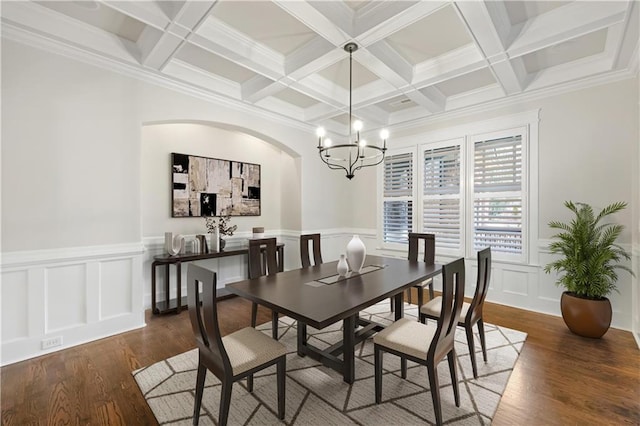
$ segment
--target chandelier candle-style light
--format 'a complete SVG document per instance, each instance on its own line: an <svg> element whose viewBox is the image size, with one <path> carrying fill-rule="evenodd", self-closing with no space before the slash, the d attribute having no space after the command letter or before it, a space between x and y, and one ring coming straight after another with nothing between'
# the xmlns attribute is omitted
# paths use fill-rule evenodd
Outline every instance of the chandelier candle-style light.
<svg viewBox="0 0 640 426"><path fill-rule="evenodd" d="M386 129L381 130L380 136L384 145L381 147L367 143L364 139L360 139L360 132L363 126L362 122L358 120L353 121L352 112L352 53L358 49L358 44L351 42L344 45L344 50L349 52L349 137L348 143L338 144L334 145L330 138L325 138L326 133L324 128L321 127L317 129L318 143L318 150L321 160L328 165L330 169L341 170L345 170L347 179L352 179L356 171L364 167L375 166L381 163L384 159L386 150L386 140L389 134ZM355 140L354 138L353 131L355 131Z"/></svg>

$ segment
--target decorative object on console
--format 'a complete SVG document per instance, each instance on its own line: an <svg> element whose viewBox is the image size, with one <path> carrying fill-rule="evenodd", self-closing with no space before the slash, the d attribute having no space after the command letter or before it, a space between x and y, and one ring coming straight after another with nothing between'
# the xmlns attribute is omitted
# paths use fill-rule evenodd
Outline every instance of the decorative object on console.
<svg viewBox="0 0 640 426"><path fill-rule="evenodd" d="M364 263L366 255L366 248L364 244L361 240L358 235L354 235L350 242L348 244L346 250L347 254L346 254L348 263L351 270L355 272L360 272Z"/></svg>
<svg viewBox="0 0 640 426"><path fill-rule="evenodd" d="M178 234L174 238L172 232L165 232L165 249L169 255L174 256L184 251L185 245L185 241L183 236Z"/></svg>
<svg viewBox="0 0 640 426"><path fill-rule="evenodd" d="M252 229L253 235L252 239L259 239L264 238L264 227L253 227Z"/></svg>
<svg viewBox="0 0 640 426"><path fill-rule="evenodd" d="M223 250L227 242L221 236L232 236L237 229L237 225L230 225L230 215L228 214L225 215L226 211L223 212L217 221L215 217L205 217L205 222L207 229L209 233L218 235L217 239L219 243L219 247L215 250L216 248L213 242L211 244L212 250L217 251ZM212 240L214 239L212 235Z"/></svg>
<svg viewBox="0 0 640 426"><path fill-rule="evenodd" d="M198 253L202 254L210 252L209 251L209 249L206 236L201 234L198 235L196 235L196 239L198 250L199 248Z"/></svg>
<svg viewBox="0 0 640 426"><path fill-rule="evenodd" d="M256 164L202 157L184 154L171 153L171 161L172 173L172 217L222 216L224 211L229 216L257 216L261 215L260 172L260 165Z"/></svg>
<svg viewBox="0 0 640 426"><path fill-rule="evenodd" d="M349 53L349 140L345 143L334 145L330 139L325 137L325 129L321 127L318 128L316 133L318 137L318 150L320 158L330 169L339 170L345 170L347 179L352 179L356 171L364 167L375 166L381 163L384 159L386 150L386 140L390 133L385 129L381 129L380 136L383 141L383 147L369 144L365 140L360 138L360 131L363 125L360 120L353 121L352 110L352 79L353 75L352 64L353 60L352 55L358 48L357 44L353 42L349 42L344 46L344 50ZM353 137L352 131L355 131L355 140Z"/></svg>
<svg viewBox="0 0 640 426"><path fill-rule="evenodd" d="M615 242L624 229L624 225L611 223L599 224L602 219L627 207L627 202L617 202L603 208L597 216L589 204L566 201L564 205L576 215L569 224L551 220L548 227L563 231L553 236L554 240L549 246L550 253L562 257L544 266L545 272L549 274L552 270L565 274L558 278L556 284L566 289L561 298L561 310L564 321L572 332L584 337L599 338L607 332L612 318L612 308L609 300L606 296L613 291L618 291L616 287L617 279L616 269L624 270L635 276L630 268L619 263L624 259L630 261L630 254Z"/></svg>
<svg viewBox="0 0 640 426"><path fill-rule="evenodd" d="M346 275L349 269L348 264L347 262L344 254L341 254L337 266L337 271L338 275L342 277Z"/></svg>

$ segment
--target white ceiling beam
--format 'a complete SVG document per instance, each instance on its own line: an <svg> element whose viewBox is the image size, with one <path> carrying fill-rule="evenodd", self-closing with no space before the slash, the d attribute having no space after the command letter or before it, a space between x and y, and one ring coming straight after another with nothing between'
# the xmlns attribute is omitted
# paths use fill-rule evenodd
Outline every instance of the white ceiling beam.
<svg viewBox="0 0 640 426"><path fill-rule="evenodd" d="M340 114L342 111L330 105L324 103L320 103L304 109L304 117L305 121L318 124L325 120Z"/></svg>
<svg viewBox="0 0 640 426"><path fill-rule="evenodd" d="M634 56L638 54L640 37L639 33L640 23L640 7L636 1L630 3L622 30L621 40L615 51L613 63L613 68L620 69L629 67L631 61Z"/></svg>
<svg viewBox="0 0 640 426"><path fill-rule="evenodd" d="M241 84L241 91L242 99L251 103L255 103L266 97L271 96L285 89L287 87L279 82L257 75Z"/></svg>
<svg viewBox="0 0 640 426"><path fill-rule="evenodd" d="M335 46L342 46L351 38L350 34L343 30L317 9L307 2L299 1L274 1L274 3L298 20Z"/></svg>
<svg viewBox="0 0 640 426"><path fill-rule="evenodd" d="M163 73L167 75L213 93L220 94L237 100L241 100L241 88L239 83L229 80L223 78L205 71L181 60L173 59L164 68Z"/></svg>
<svg viewBox="0 0 640 426"><path fill-rule="evenodd" d="M484 102L487 102L504 97L504 93L500 85L494 83L494 85L483 87L473 91L464 93L447 98L446 106L445 110L449 111L480 104Z"/></svg>
<svg viewBox="0 0 640 426"><path fill-rule="evenodd" d="M321 70L337 62L343 58L345 53L342 49L339 49L321 37L315 37L310 41L289 55L285 59L285 72L292 80L299 80L305 77Z"/></svg>
<svg viewBox="0 0 640 426"><path fill-rule="evenodd" d="M504 52L504 43L511 31L511 25L504 6L490 6L493 2L463 2L456 3L457 9L476 45L491 65L495 77L503 89L505 94L519 93L523 90L525 75L522 75L515 70Z"/></svg>
<svg viewBox="0 0 640 426"><path fill-rule="evenodd" d="M129 64L139 64L141 55L139 48L134 42L62 14L33 2L2 2L2 23L14 23L22 28L35 29L46 38L63 42L68 45L101 55L105 57Z"/></svg>
<svg viewBox="0 0 640 426"><path fill-rule="evenodd" d="M604 73L611 70L611 58L607 53L602 53L598 55L589 57L563 64L547 69L542 70L530 76L531 80L526 91L530 91L564 83L575 81L601 73Z"/></svg>
<svg viewBox="0 0 640 426"><path fill-rule="evenodd" d="M415 66L412 86L418 88L434 84L447 79L483 68L487 67L487 63L486 59L478 50L474 44L468 44L468 45L426 61Z"/></svg>
<svg viewBox="0 0 640 426"><path fill-rule="evenodd" d="M611 26L624 20L628 6L627 2L600 2L576 1L568 4L526 21L519 35L509 48L507 52L510 57L517 57L553 45Z"/></svg>
<svg viewBox="0 0 640 426"><path fill-rule="evenodd" d="M434 113L444 111L446 103L446 98L442 92L435 87L431 86L415 91L406 92L405 95L415 103L426 109L428 111Z"/></svg>
<svg viewBox="0 0 640 426"><path fill-rule="evenodd" d="M165 13L158 3L153 1L143 2L135 1L103 1L104 5L123 14L142 22L148 25L164 31L172 20Z"/></svg>
<svg viewBox="0 0 640 426"><path fill-rule="evenodd" d="M253 40L219 20L210 16L197 30L198 31L189 38L192 43L211 52L241 65L274 80L278 80L284 76L284 57L276 52Z"/></svg>
<svg viewBox="0 0 640 426"><path fill-rule="evenodd" d="M380 126L386 126L388 123L388 119L389 113L374 105L370 105L353 111L353 115L357 115L364 123L363 128L363 132L367 133L366 132L371 129Z"/></svg>
<svg viewBox="0 0 640 426"><path fill-rule="evenodd" d="M341 1L317 1L310 4L323 15L337 28L350 37L353 37L355 12L345 3Z"/></svg>
<svg viewBox="0 0 640 426"><path fill-rule="evenodd" d="M413 67L394 49L386 42L382 40L365 49L361 49L354 54L361 58L360 63L365 65L373 72L381 78L388 81L397 88L405 87L410 83L413 77Z"/></svg>
<svg viewBox="0 0 640 426"><path fill-rule="evenodd" d="M416 22L440 8L448 4L448 2L438 1L425 1L416 2L396 1L378 2L375 7L365 9L356 16L355 39L363 46L368 46L386 38L398 31Z"/></svg>

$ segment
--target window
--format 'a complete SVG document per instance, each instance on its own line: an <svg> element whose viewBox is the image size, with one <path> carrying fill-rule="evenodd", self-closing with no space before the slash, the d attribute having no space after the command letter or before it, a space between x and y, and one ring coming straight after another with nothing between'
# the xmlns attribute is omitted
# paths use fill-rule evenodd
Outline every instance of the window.
<svg viewBox="0 0 640 426"><path fill-rule="evenodd" d="M382 214L383 218L383 230L382 234L384 243L406 243L409 234L413 228L413 152L407 152L394 155L387 155L384 162L383 195L383 210Z"/></svg>
<svg viewBox="0 0 640 426"><path fill-rule="evenodd" d="M537 206L535 202L537 191L537 110L535 118L530 112L515 117L512 124L530 123L525 126L493 131L502 120L470 125L463 128L443 131L437 134L457 137L446 139L424 134L411 148L389 153L382 174L383 193L382 208L382 245L393 249L393 243L407 244L409 231L432 233L436 235L436 254L446 256L463 256L474 259L477 251L490 246L494 259L522 263L536 263L537 259L530 235L537 236ZM411 170L416 163L416 174Z"/></svg>
<svg viewBox="0 0 640 426"><path fill-rule="evenodd" d="M436 148L423 149L423 205L422 214L423 232L435 234L436 238L436 247L447 251L451 250L457 252L461 249L463 242L463 221L461 183L461 147L460 142Z"/></svg>
<svg viewBox="0 0 640 426"><path fill-rule="evenodd" d="M523 216L522 171L522 134L497 139L485 140L479 140L474 143L474 172L473 243L475 252L491 245L492 251L518 255L523 253L523 238L522 234Z"/></svg>

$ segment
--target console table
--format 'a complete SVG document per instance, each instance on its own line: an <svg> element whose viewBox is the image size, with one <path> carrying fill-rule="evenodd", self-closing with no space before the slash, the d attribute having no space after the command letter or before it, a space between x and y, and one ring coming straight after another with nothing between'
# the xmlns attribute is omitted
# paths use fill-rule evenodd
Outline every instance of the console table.
<svg viewBox="0 0 640 426"><path fill-rule="evenodd" d="M244 255L248 255L248 248L240 248L238 249L222 250L218 252L200 253L202 254L191 253L174 255L164 254L155 256L151 266L152 308L153 314L180 313L183 308L187 308L187 297L181 295L181 264L194 261L232 256ZM159 266L165 266L165 300L157 300L156 291L156 268ZM177 278L176 299L169 299L171 285L170 281L170 265L175 265ZM281 273L284 269L284 243L277 243L278 268ZM234 296L227 289L217 289L217 297Z"/></svg>

